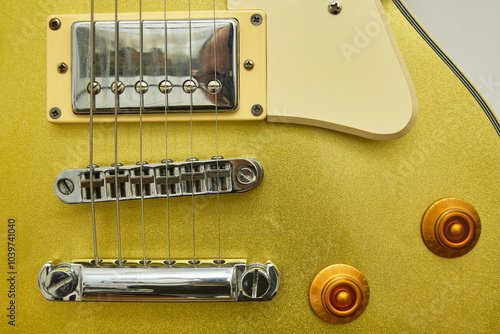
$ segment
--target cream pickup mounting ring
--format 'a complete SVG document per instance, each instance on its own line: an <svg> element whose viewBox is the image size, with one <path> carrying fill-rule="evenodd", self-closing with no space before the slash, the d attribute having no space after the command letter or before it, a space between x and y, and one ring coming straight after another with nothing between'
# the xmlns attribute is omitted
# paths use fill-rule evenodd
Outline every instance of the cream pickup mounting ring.
<svg viewBox="0 0 500 334"><path fill-rule="evenodd" d="M174 162L170 160L155 164L142 163L142 186L144 198L160 198L199 195L238 193L250 190L258 186L263 180L263 168L257 160L251 158L241 159L224 159L220 156L219 159L200 161L196 158L192 158L185 162ZM118 189L118 200L125 200L141 199L141 184L140 163L132 166L124 166L120 164L117 166L118 174L115 178L115 167L99 167L95 165L93 169L93 188L90 182L90 168L66 170L57 176L55 183L55 192L62 201L69 204L86 203L91 202L90 189L93 189L95 202L116 201L116 189ZM114 186L117 179L118 187Z"/></svg>
<svg viewBox="0 0 500 334"><path fill-rule="evenodd" d="M262 19L259 26L252 25L251 18L257 12L262 18L266 16L262 11L249 10L244 11L215 11L202 11L192 12L188 21L188 12L168 12L166 21L163 13L142 13L142 21L138 20L138 13L121 13L118 23L118 40L115 48L115 14L97 13L93 30L88 15L69 14L50 16L47 27L47 106L48 120L57 123L85 123L90 121L90 91L94 94L93 122L114 122L116 91L120 102L117 111L119 122L138 122L143 98L142 118L144 122L159 121L171 121L209 121L220 120L254 120L265 119L266 111L257 117L252 112L252 106L257 105L267 106L266 67L266 20ZM244 68L245 59L251 59L256 65L252 72ZM95 52L91 58L90 33L94 31ZM56 21L61 23L58 30L51 29ZM118 80L114 80L116 62L118 66ZM50 111L55 108L61 111L56 117ZM90 59L94 59L93 76L90 67ZM60 64L65 64L66 70L61 73ZM214 45L217 55L214 60Z"/></svg>

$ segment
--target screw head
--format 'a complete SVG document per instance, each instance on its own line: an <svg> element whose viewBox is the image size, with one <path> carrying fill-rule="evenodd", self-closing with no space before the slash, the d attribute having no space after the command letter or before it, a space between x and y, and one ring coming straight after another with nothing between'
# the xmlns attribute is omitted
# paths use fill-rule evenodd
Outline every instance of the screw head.
<svg viewBox="0 0 500 334"><path fill-rule="evenodd" d="M216 94L216 93L220 92L221 88L221 84L219 80L212 80L208 83L207 88L208 92L212 94Z"/></svg>
<svg viewBox="0 0 500 334"><path fill-rule="evenodd" d="M74 185L72 181L68 179L63 179L58 182L58 189L62 195L70 195L74 190Z"/></svg>
<svg viewBox="0 0 500 334"><path fill-rule="evenodd" d="M255 181L256 179L256 175L253 169L252 169L248 167L242 167L238 169L236 176L237 180L240 184L247 185Z"/></svg>
<svg viewBox="0 0 500 334"><path fill-rule="evenodd" d="M54 31L58 30L61 26L61 21L58 19L56 18L54 18L49 21L49 28Z"/></svg>
<svg viewBox="0 0 500 334"><path fill-rule="evenodd" d="M150 163L148 161L144 161L143 160L142 165L147 165ZM135 163L137 164L136 165L140 166L141 164L141 162L139 161Z"/></svg>
<svg viewBox="0 0 500 334"><path fill-rule="evenodd" d="M259 104L254 104L251 109L251 113L255 116L261 116L263 112L263 107Z"/></svg>
<svg viewBox="0 0 500 334"><path fill-rule="evenodd" d="M254 63L253 61L249 59L244 62L244 68L248 70L250 70L254 68Z"/></svg>
<svg viewBox="0 0 500 334"><path fill-rule="evenodd" d="M218 156L214 156L213 155L212 160L223 160L224 158L225 157L221 156L216 157Z"/></svg>
<svg viewBox="0 0 500 334"><path fill-rule="evenodd" d="M259 14L255 14L251 16L251 22L254 26L258 26L262 24L263 20L262 16Z"/></svg>
<svg viewBox="0 0 500 334"><path fill-rule="evenodd" d="M58 73L63 74L67 72L69 68L67 64L63 62L62 62L60 63L59 63L57 67Z"/></svg>
<svg viewBox="0 0 500 334"><path fill-rule="evenodd" d="M46 291L55 298L62 298L66 297L72 293L76 287L77 280L70 268L63 266L57 266L54 270L50 272L46 279Z"/></svg>
<svg viewBox="0 0 500 334"><path fill-rule="evenodd" d="M145 94L149 89L149 85L144 81L138 81L135 85L135 89L137 93L141 94Z"/></svg>
<svg viewBox="0 0 500 334"><path fill-rule="evenodd" d="M174 162L173 161L172 159L164 159L160 162L164 164L166 163L170 164Z"/></svg>
<svg viewBox="0 0 500 334"><path fill-rule="evenodd" d="M328 11L333 15L338 15L342 10L342 6L340 2L338 1L333 1L328 4Z"/></svg>
<svg viewBox="0 0 500 334"><path fill-rule="evenodd" d="M49 111L49 115L52 119L56 119L60 118L61 114L61 110L59 108L55 107L53 108Z"/></svg>
<svg viewBox="0 0 500 334"><path fill-rule="evenodd" d="M92 86L92 91L93 95L97 95L99 94L101 90L101 86L98 82L94 82ZM91 86L90 82L87 86L87 91L90 95L91 91Z"/></svg>
<svg viewBox="0 0 500 334"><path fill-rule="evenodd" d="M160 92L164 93L163 94L172 92L173 86L171 82L166 80L164 80L160 83L159 88Z"/></svg>
<svg viewBox="0 0 500 334"><path fill-rule="evenodd" d="M199 159L195 157L190 157L192 158L189 158L185 161L189 162L192 162L199 161Z"/></svg>
<svg viewBox="0 0 500 334"><path fill-rule="evenodd" d="M248 296L253 298L257 298L261 297L267 293L269 289L269 278L266 272L262 268L249 266L247 272L243 275L242 280L242 289L244 293Z"/></svg>
<svg viewBox="0 0 500 334"><path fill-rule="evenodd" d="M113 94L116 94L116 89L118 89L118 94L120 95L124 92L125 88L125 86L123 82L120 81L119 80L117 85L116 82L113 82L111 86L111 90Z"/></svg>
<svg viewBox="0 0 500 334"><path fill-rule="evenodd" d="M188 80L183 83L183 90L187 93L193 93L196 89L197 88L196 83L192 80Z"/></svg>

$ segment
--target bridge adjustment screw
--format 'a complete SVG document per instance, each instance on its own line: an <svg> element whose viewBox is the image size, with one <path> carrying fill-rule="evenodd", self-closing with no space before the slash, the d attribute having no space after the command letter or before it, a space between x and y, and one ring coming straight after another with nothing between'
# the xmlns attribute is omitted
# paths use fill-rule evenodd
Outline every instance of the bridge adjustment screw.
<svg viewBox="0 0 500 334"><path fill-rule="evenodd" d="M237 180L240 184L247 185L255 181L256 177L255 171L248 167L240 167L237 171L237 172L236 176Z"/></svg>
<svg viewBox="0 0 500 334"><path fill-rule="evenodd" d="M68 179L63 179L58 182L58 188L61 194L66 195L70 195L74 190L74 185L72 181Z"/></svg>
<svg viewBox="0 0 500 334"><path fill-rule="evenodd" d="M58 30L61 26L61 21L58 19L56 18L54 18L49 21L49 28L54 31Z"/></svg>
<svg viewBox="0 0 500 334"><path fill-rule="evenodd" d="M263 18L262 17L260 14L256 14L252 15L251 19L251 23L255 26L259 26L263 22Z"/></svg>
<svg viewBox="0 0 500 334"><path fill-rule="evenodd" d="M189 162L192 162L199 161L199 159L195 157L190 157L192 158L189 158L185 161Z"/></svg>
<svg viewBox="0 0 500 334"><path fill-rule="evenodd" d="M147 165L150 163L147 161L143 161L142 163L143 165ZM136 161L136 165L139 165L140 167L141 163L139 160L137 163Z"/></svg>
<svg viewBox="0 0 500 334"><path fill-rule="evenodd" d="M214 156L213 155L212 160L223 160L224 158L225 157L221 156L216 157L218 156Z"/></svg>
<svg viewBox="0 0 500 334"><path fill-rule="evenodd" d="M63 298L69 295L75 290L77 281L76 278L70 268L66 267L58 266L52 271L51 271L47 277L47 282L45 290L51 295L55 298Z"/></svg>
<svg viewBox="0 0 500 334"><path fill-rule="evenodd" d="M257 117L262 115L263 111L263 107L259 104L256 104L251 107L251 113L255 116Z"/></svg>
<svg viewBox="0 0 500 334"><path fill-rule="evenodd" d="M328 11L333 15L338 15L342 10L342 6L340 2L338 1L333 1L329 3L328 7Z"/></svg>
<svg viewBox="0 0 500 334"><path fill-rule="evenodd" d="M244 68L248 70L250 70L254 68L254 62L251 60L249 59L244 62Z"/></svg>
<svg viewBox="0 0 500 334"><path fill-rule="evenodd" d="M61 114L61 110L59 108L55 107L53 108L49 111L49 115L52 119L56 119L60 118Z"/></svg>
<svg viewBox="0 0 500 334"><path fill-rule="evenodd" d="M63 62L62 62L58 64L57 69L60 74L63 74L67 72L69 68L67 64Z"/></svg>
<svg viewBox="0 0 500 334"><path fill-rule="evenodd" d="M164 159L160 162L164 164L166 163L170 164L174 162L173 161L172 159L165 160L167 159Z"/></svg>
<svg viewBox="0 0 500 334"><path fill-rule="evenodd" d="M242 282L242 288L244 293L248 296L252 298L257 298L261 297L267 293L269 289L269 278L267 274L264 269L259 266L255 266L249 265L247 272L243 275Z"/></svg>

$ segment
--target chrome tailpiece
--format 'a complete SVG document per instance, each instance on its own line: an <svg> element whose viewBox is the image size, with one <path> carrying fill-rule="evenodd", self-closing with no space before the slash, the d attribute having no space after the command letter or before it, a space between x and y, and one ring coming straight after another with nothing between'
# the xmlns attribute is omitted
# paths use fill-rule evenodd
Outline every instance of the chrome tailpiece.
<svg viewBox="0 0 500 334"><path fill-rule="evenodd" d="M60 200L68 204L87 203L91 201L90 190L93 189L95 202L115 201L118 193L119 200L141 199L141 182L144 199L201 195L238 193L248 191L258 186L263 178L263 167L253 158L239 159L225 159L221 157L217 160L214 156L214 160L199 161L194 157L185 162L174 162L170 161L154 164L143 163L142 181L140 164L129 166L118 165L118 177L115 179L115 167L103 167L93 166L93 187L90 183L90 168L66 170L57 176L55 183L55 191ZM119 187L114 187L117 179Z"/></svg>
<svg viewBox="0 0 500 334"><path fill-rule="evenodd" d="M56 301L108 301L165 302L228 301L267 301L272 299L276 294L279 288L280 282L278 271L272 263L246 265L245 261L237 260L226 261L219 266L218 261L202 261L196 260L196 265L191 261L161 261L149 261L145 267L142 261L128 261L119 266L116 260L105 260L100 262L99 266L95 266L91 260L68 263L61 263L56 265L50 262L44 265L38 274L38 283L41 293L47 300Z"/></svg>

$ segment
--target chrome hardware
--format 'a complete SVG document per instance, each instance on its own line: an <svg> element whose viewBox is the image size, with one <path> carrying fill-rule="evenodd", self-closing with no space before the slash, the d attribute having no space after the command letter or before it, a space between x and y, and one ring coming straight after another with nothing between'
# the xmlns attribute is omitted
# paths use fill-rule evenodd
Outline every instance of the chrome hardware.
<svg viewBox="0 0 500 334"><path fill-rule="evenodd" d="M149 85L144 81L138 81L135 85L135 89L137 93L142 94L140 93L145 94L149 89Z"/></svg>
<svg viewBox="0 0 500 334"><path fill-rule="evenodd" d="M167 21L168 51L165 47L165 21L143 21L143 84L136 84L140 81L139 64L140 42L139 44L140 26L138 21L119 21L119 48L120 80L124 86L124 92L120 96L120 114L139 113L140 101L136 93L141 91L144 95L144 113L165 112L165 92L169 93L168 112L189 112L192 92L192 108L194 112L204 112L217 110L221 112L235 112L238 108L238 22L234 19L219 19L215 23L218 37L214 39L214 20L191 20L192 38L192 52L193 58L190 63L185 51L189 49L189 20L177 20ZM111 21L98 21L95 25L96 52L95 57L95 80L102 87L96 102L95 113L115 113L115 95L111 86L115 80L114 67L109 65L110 57L115 54L115 23ZM90 109L88 96L84 94L90 81L90 74L88 69L89 55L89 22L75 22L71 28L71 47L72 107L76 114L88 114ZM213 78L213 62L211 49L215 40L218 44L219 55L217 77L221 84L216 105L208 84ZM165 63L165 54L168 58Z"/></svg>
<svg viewBox="0 0 500 334"><path fill-rule="evenodd" d="M58 119L61 115L61 111L60 109L55 107L50 110L49 114L52 119Z"/></svg>
<svg viewBox="0 0 500 334"><path fill-rule="evenodd" d="M248 191L258 186L263 178L263 170L261 166L256 160L251 158L241 159L224 159L210 160L200 161L193 157L184 162L175 162L169 161L167 167L165 162L154 164L149 164L144 160L142 167L142 190L144 198L159 198L183 196L237 193ZM115 187L115 167L99 167L94 164L93 173L93 180L94 202L116 201L116 188L118 188L118 200L132 200L141 198L141 188L140 161L136 165L118 166L118 187ZM55 191L60 200L68 204L85 203L90 203L90 167L84 169L76 169L63 171L55 180ZM73 185L72 189L69 183Z"/></svg>
<svg viewBox="0 0 500 334"><path fill-rule="evenodd" d="M250 70L254 68L254 62L251 60L246 60L244 63L244 68L248 70Z"/></svg>
<svg viewBox="0 0 500 334"><path fill-rule="evenodd" d="M255 116L261 116L263 112L263 107L261 105L257 104L254 104L251 109L251 113Z"/></svg>
<svg viewBox="0 0 500 334"><path fill-rule="evenodd" d="M120 94L120 95L124 92L125 88L125 86L122 81L118 81L118 94ZM116 92L116 84L114 81L111 86L111 91L114 95Z"/></svg>
<svg viewBox="0 0 500 334"><path fill-rule="evenodd" d="M333 1L328 4L328 10L331 14L336 15L338 15L342 10L342 6L340 2L338 1Z"/></svg>
<svg viewBox="0 0 500 334"><path fill-rule="evenodd" d="M210 94L215 94L220 92L221 88L221 84L219 80L212 80L208 83L207 88L208 92L212 93Z"/></svg>
<svg viewBox="0 0 500 334"><path fill-rule="evenodd" d="M101 86L98 82L94 82L92 86L93 95L98 95L101 91ZM90 94L91 90L91 85L92 84L88 83L87 88L87 93Z"/></svg>
<svg viewBox="0 0 500 334"><path fill-rule="evenodd" d="M59 63L57 67L58 73L63 74L67 72L68 70L68 65L66 63L62 62L60 63Z"/></svg>
<svg viewBox="0 0 500 334"><path fill-rule="evenodd" d="M162 80L159 86L160 91L164 94L167 93L167 94L171 92L173 88L173 86L171 82L170 81Z"/></svg>
<svg viewBox="0 0 500 334"><path fill-rule="evenodd" d="M187 261L153 261L148 261L147 267L138 262L129 260L121 266L115 264L117 260L103 260L98 267L87 261L75 261L71 263L54 264L49 262L42 267L38 276L38 283L40 291L45 298L52 301L124 301L147 302L224 301L267 301L272 299L279 290L280 280L277 268L271 263L246 265L244 260L227 260L222 264L215 264L215 261L201 260L195 267Z"/></svg>
<svg viewBox="0 0 500 334"><path fill-rule="evenodd" d="M197 87L196 82L195 82L192 80L188 80L184 82L183 86L183 90L187 93L193 93L196 89Z"/></svg>
<svg viewBox="0 0 500 334"><path fill-rule="evenodd" d="M49 21L49 28L54 31L59 30L61 26L61 22L58 18L54 18Z"/></svg>
<svg viewBox="0 0 500 334"><path fill-rule="evenodd" d="M256 26L257 26L261 25L263 20L261 15L259 14L256 14L252 15L251 19L251 23Z"/></svg>

